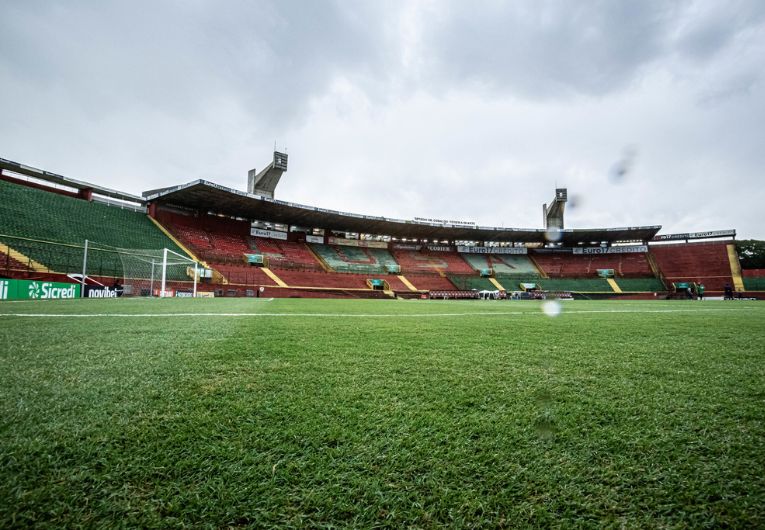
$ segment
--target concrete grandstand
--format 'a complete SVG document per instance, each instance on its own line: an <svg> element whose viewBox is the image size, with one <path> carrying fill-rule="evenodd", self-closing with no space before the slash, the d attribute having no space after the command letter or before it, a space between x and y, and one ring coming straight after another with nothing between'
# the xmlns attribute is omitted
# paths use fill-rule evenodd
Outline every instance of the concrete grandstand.
<svg viewBox="0 0 765 530"><path fill-rule="evenodd" d="M273 199L274 188L286 166L286 158L275 152L274 161L261 174L250 174L249 193L202 180L146 192L140 197L0 159L0 189L4 199L0 217L0 277L62 280L82 270L83 241L90 241L92 256L86 274L103 282L126 279L118 257L119 249L170 249L196 260L212 273L203 279L199 291L224 296L321 297L423 297L430 292L453 293L452 298L469 298L466 293L477 291L573 293L576 298L648 298L684 295L703 283L707 295L722 296L727 289L744 296L765 297L762 271L741 271L735 247L735 230L660 235L661 226L575 229L562 227L566 189L556 189L555 207L544 206L546 228L511 228L468 225L464 223L396 219L341 212ZM179 277L172 279L178 286L191 279ZM258 193L257 181L268 193Z"/></svg>

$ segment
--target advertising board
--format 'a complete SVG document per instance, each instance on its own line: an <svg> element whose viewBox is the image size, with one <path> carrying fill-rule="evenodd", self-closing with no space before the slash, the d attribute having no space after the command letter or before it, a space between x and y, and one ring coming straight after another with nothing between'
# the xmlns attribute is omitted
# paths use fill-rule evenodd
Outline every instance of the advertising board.
<svg viewBox="0 0 765 530"><path fill-rule="evenodd" d="M96 286L88 285L85 288L85 298L116 298L122 296L123 292L123 287Z"/></svg>
<svg viewBox="0 0 765 530"><path fill-rule="evenodd" d="M503 254L520 255L529 253L527 247L486 247L464 246L458 246L456 250L460 253L485 254Z"/></svg>
<svg viewBox="0 0 765 530"><path fill-rule="evenodd" d="M40 281L34 280L21 280L5 279L0 281L0 300L38 300L69 299L80 298L81 289L81 284Z"/></svg>
<svg viewBox="0 0 765 530"><path fill-rule="evenodd" d="M573 247L573 254L611 254L634 253L644 253L648 251L648 247L645 245L631 245L627 246L596 247Z"/></svg>
<svg viewBox="0 0 765 530"><path fill-rule="evenodd" d="M251 227L251 235L257 237L268 238L282 240L287 240L289 235L285 232L270 230L265 230Z"/></svg>

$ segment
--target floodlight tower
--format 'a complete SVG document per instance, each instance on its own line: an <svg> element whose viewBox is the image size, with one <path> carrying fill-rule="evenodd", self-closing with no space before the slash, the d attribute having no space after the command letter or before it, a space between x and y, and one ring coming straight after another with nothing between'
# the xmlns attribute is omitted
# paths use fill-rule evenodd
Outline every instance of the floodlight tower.
<svg viewBox="0 0 765 530"><path fill-rule="evenodd" d="M552 228L559 229L564 229L564 214L565 204L567 201L567 188L556 188L555 193L555 197L549 205L543 203L543 209L544 229Z"/></svg>
<svg viewBox="0 0 765 530"><path fill-rule="evenodd" d="M258 173L255 168L248 172L248 183L247 192L259 195L273 199L275 189L283 173L287 171L288 161L288 155L275 150L273 154L273 160L268 166Z"/></svg>

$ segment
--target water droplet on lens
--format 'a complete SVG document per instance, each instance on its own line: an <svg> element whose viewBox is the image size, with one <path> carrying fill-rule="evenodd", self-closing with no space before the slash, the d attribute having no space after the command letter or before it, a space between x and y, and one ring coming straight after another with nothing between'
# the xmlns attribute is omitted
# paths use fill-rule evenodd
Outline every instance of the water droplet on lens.
<svg viewBox="0 0 765 530"><path fill-rule="evenodd" d="M554 228L548 228L545 232L545 239L549 242L557 242L562 239L563 233L560 229Z"/></svg>
<svg viewBox="0 0 765 530"><path fill-rule="evenodd" d="M562 307L559 301L553 300L549 300L542 303L542 310L544 314L550 317L555 317L559 315L562 311Z"/></svg>
<svg viewBox="0 0 765 530"><path fill-rule="evenodd" d="M557 429L553 423L553 422L548 419L544 418L537 421L535 425L535 430L538 436L542 439L548 440L553 438L557 432Z"/></svg>

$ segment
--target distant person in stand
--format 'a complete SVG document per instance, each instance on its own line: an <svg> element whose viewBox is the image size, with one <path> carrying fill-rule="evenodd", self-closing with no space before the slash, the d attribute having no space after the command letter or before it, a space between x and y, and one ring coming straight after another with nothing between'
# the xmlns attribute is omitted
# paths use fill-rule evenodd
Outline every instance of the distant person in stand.
<svg viewBox="0 0 765 530"><path fill-rule="evenodd" d="M703 301L703 299L705 288L703 284L699 283L697 286L697 296L699 301Z"/></svg>
<svg viewBox="0 0 765 530"><path fill-rule="evenodd" d="M732 300L733 299L733 295L732 286L728 283L726 283L724 287L724 299L728 300Z"/></svg>

